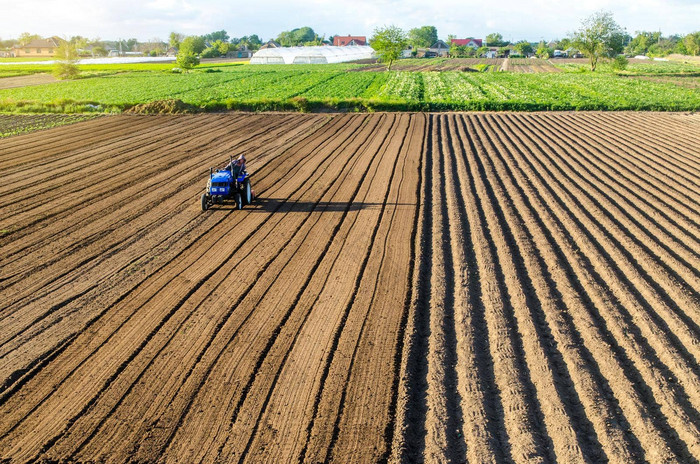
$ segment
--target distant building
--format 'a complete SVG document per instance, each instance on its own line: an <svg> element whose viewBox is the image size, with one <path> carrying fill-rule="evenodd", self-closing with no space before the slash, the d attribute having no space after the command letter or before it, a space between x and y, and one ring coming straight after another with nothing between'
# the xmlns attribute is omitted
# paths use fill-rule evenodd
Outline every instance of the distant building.
<svg viewBox="0 0 700 464"><path fill-rule="evenodd" d="M462 46L467 46L472 48L475 49L482 47L483 43L482 39L466 38L468 39L452 39L451 43L455 45Z"/></svg>
<svg viewBox="0 0 700 464"><path fill-rule="evenodd" d="M279 43L273 40L270 40L259 48L262 50L263 49L276 48L280 48L281 46Z"/></svg>
<svg viewBox="0 0 700 464"><path fill-rule="evenodd" d="M367 45L366 36L353 36L349 35L347 36L334 36L333 41L333 46L342 46L363 45Z"/></svg>
<svg viewBox="0 0 700 464"><path fill-rule="evenodd" d="M37 39L25 45L21 46L17 45L13 46L12 53L13 57L53 57L62 40L57 37L52 37L47 39Z"/></svg>
<svg viewBox="0 0 700 464"><path fill-rule="evenodd" d="M253 55L253 51L249 49L246 45L242 45L235 50L230 50L228 54L227 53L227 57L238 58L251 58Z"/></svg>
<svg viewBox="0 0 700 464"><path fill-rule="evenodd" d="M429 52L431 52L431 56L436 56L445 57L449 55L449 47L443 40L439 40L429 48Z"/></svg>

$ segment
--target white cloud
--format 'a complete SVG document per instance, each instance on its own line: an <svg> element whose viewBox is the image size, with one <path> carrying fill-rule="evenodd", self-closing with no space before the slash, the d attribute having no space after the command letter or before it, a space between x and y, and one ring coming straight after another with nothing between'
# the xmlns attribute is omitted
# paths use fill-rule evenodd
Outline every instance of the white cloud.
<svg viewBox="0 0 700 464"><path fill-rule="evenodd" d="M232 36L257 34L266 39L276 36L280 31L310 25L319 35L347 34L370 35L375 27L387 24L395 24L405 29L426 25L435 25L443 38L449 35L482 37L491 32L499 32L507 39L525 39L534 40L563 37L578 27L582 19L599 9L612 11L616 20L631 33L637 30L661 30L664 34L677 33L684 34L698 29L697 19L700 15L700 3L696 0L640 0L624 3L607 0L589 0L582 2L555 0L532 0L528 2L505 0L496 4L466 3L462 0L444 0L435 6L416 0L357 0L350 2L330 2L323 0L299 0L295 3L279 0L240 3L221 0L198 2L191 0L145 0L139 4L114 0L24 0L21 11L32 12L20 16L4 14L0 18L0 33L3 39L17 37L21 32L65 36L79 35L107 39L134 37L144 41L153 37L166 38L172 30L187 34L201 34L224 29ZM9 0L0 0L7 4L3 10L9 11Z"/></svg>

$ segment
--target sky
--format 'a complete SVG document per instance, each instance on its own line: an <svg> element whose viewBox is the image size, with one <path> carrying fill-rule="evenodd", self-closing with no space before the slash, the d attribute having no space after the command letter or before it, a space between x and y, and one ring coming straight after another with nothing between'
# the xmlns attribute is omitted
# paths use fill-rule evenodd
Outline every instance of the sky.
<svg viewBox="0 0 700 464"><path fill-rule="evenodd" d="M664 35L683 34L700 30L700 0L587 0L583 1L539 0L501 0L496 4L489 2L467 2L463 0L442 0L438 2L411 0L267 0L263 2L232 0L143 0L139 2L108 0L0 0L0 40L16 38L23 32L67 38L78 35L92 39L112 40L134 38L142 42L157 38L166 42L171 31L189 35L202 35L213 31L226 30L231 38L255 34L266 40L276 37L279 32L305 26L312 27L318 35L371 35L376 26L395 25L405 30L426 25L436 26L440 38L445 39L450 33L460 37L484 38L488 33L497 32L510 41L526 40L533 41L558 39L567 36L579 27L583 19L600 10L612 12L615 20L632 35L638 30L661 31Z"/></svg>

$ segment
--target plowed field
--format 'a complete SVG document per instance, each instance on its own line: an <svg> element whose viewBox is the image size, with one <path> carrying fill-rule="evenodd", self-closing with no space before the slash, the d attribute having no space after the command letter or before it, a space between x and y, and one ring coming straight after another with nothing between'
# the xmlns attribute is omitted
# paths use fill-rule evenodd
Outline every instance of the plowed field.
<svg viewBox="0 0 700 464"><path fill-rule="evenodd" d="M220 114L185 116L111 116L0 140L0 458L13 462L449 462L698 462L700 450L700 115L640 113L443 114L383 114L356 115ZM224 204L202 214L198 203L209 167L245 152L259 201L239 212Z"/></svg>

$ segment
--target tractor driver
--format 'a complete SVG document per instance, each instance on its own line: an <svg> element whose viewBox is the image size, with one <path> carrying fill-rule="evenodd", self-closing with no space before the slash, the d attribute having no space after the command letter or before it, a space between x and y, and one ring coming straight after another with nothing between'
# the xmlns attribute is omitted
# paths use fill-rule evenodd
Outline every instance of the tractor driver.
<svg viewBox="0 0 700 464"><path fill-rule="evenodd" d="M241 172L245 171L246 167L245 162L246 161L245 156L241 154L237 159L232 162L233 166L232 167L230 162L224 169L228 170L232 168L232 171L234 178L237 178Z"/></svg>

